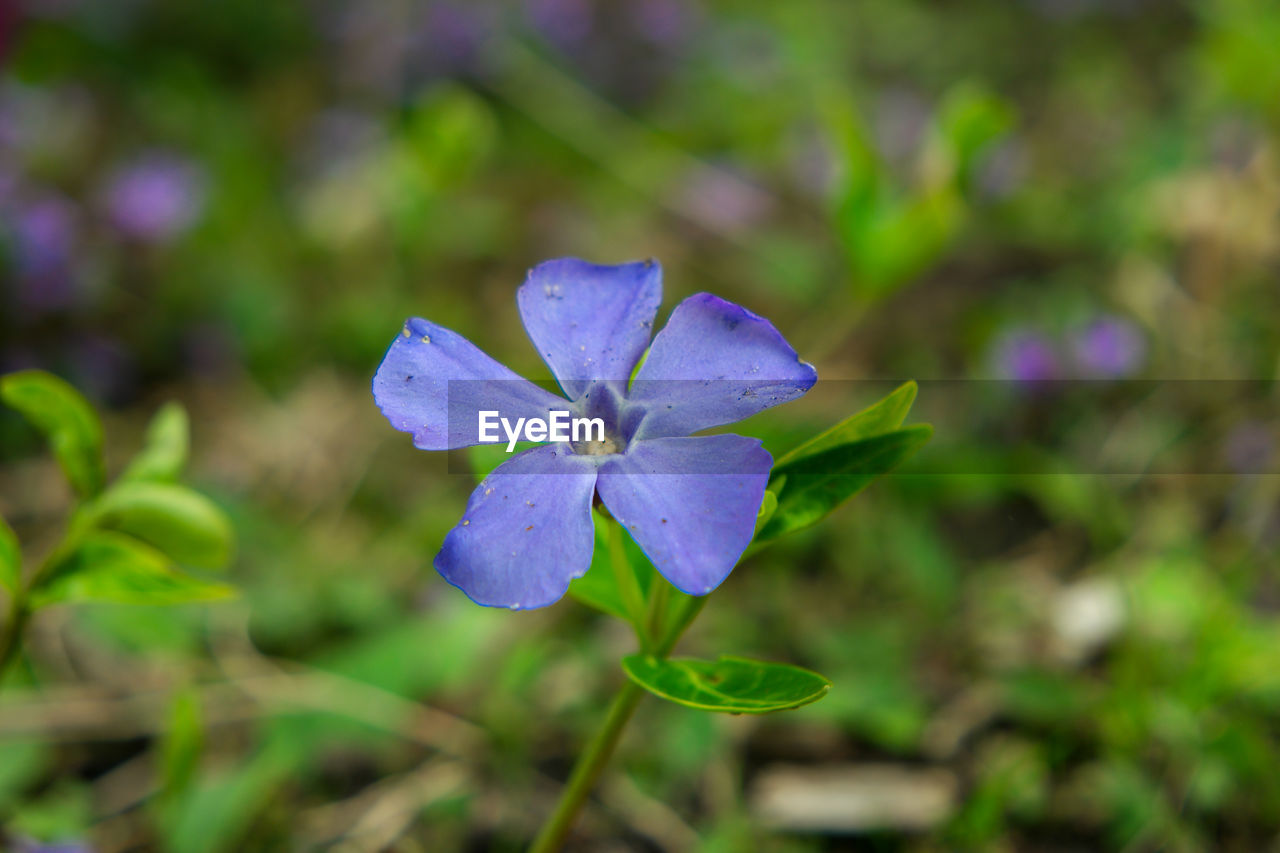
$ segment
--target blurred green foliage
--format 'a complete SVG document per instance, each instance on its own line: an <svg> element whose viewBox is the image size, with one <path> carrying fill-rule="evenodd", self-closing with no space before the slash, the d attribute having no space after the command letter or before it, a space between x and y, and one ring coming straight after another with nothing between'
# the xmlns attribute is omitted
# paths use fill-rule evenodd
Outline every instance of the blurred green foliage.
<svg viewBox="0 0 1280 853"><path fill-rule="evenodd" d="M823 377L806 400L744 423L777 457L893 389L838 381L864 377L1013 381L923 386L915 411L939 429L921 455L819 524L781 539L734 571L680 651L794 661L832 678L823 701L767 719L716 718L649 701L579 831L582 849L831 850L1264 850L1280 833L1276 425L1272 392L1229 404L1121 394L1125 379L1274 379L1280 360L1280 14L1270 0L1050 0L710 2L411 2L396 4L26 1L0 52L0 372L42 366L83 389L105 412L104 469L77 455L102 439L66 428L52 439L74 489L15 411L0 412L0 511L32 556L54 548L69 506L118 476L142 514L187 453L173 408L148 425L159 401L178 398L190 414L192 481L228 512L239 539L230 575L238 600L162 608L92 602L36 615L24 659L0 692L0 845L84 838L97 850L520 849L554 799L574 748L597 719L633 640L577 599L520 615L479 609L434 576L429 563L475 482L388 429L371 403L367 380L406 315L423 315L469 336L522 375L547 376L520 329L512 292L532 263L568 253L603 262L658 256L667 272L665 305L707 289L769 317ZM793 766L850 770L836 813L807 824L783 796ZM839 825L869 797L861 772L887 766L897 773L868 821ZM1090 379L1088 405L1067 411L1037 380ZM1173 447L1175 473L1103 465ZM117 517L96 547L113 547L130 527ZM1182 451L1175 440L1197 430L1213 437ZM921 818L894 806L941 802Z"/></svg>

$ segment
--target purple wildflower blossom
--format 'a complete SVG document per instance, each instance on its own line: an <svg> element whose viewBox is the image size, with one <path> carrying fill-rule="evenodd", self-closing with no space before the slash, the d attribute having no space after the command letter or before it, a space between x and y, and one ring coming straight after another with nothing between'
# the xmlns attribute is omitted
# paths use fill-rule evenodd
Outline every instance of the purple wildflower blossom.
<svg viewBox="0 0 1280 853"><path fill-rule="evenodd" d="M4 213L12 245L17 284L17 296L21 307L39 313L65 308L74 302L76 289L71 270L72 254L76 236L76 211L72 203L57 195L41 195L25 203L16 202Z"/></svg>
<svg viewBox="0 0 1280 853"><path fill-rule="evenodd" d="M661 267L654 261L608 266L561 258L534 267L516 295L525 329L567 396L566 400L516 376L456 333L421 318L410 318L391 346L372 383L375 400L394 428L412 433L417 448L439 451L478 443L477 412L493 409L506 417L546 418L555 410L604 421L604 439L545 444L519 454L495 469L473 492L462 520L446 537L434 565L443 577L480 604L518 609L550 605L589 568L594 546L591 506L596 495L669 581L691 595L707 594L724 580L750 541L773 460L757 439L733 435L691 436L695 431L736 421L806 393L817 375L766 319L708 293L697 294L680 303L650 345L651 328L661 299ZM631 383L627 381L648 346L650 352Z"/></svg>
<svg viewBox="0 0 1280 853"><path fill-rule="evenodd" d="M1145 342L1140 332L1130 322L1118 317L1109 316L1099 318L1080 331L1072 341L1073 356L1082 373L1095 377L1118 378L1129 375L1139 368L1145 354Z"/></svg>
<svg viewBox="0 0 1280 853"><path fill-rule="evenodd" d="M1038 383L1058 378L1061 373L1059 358L1050 342L1037 333L1018 329L1005 335L997 343L994 353L995 367L1000 376L1021 383Z"/></svg>
<svg viewBox="0 0 1280 853"><path fill-rule="evenodd" d="M118 170L110 181L106 191L106 206L111 221L124 234L144 242L161 243L169 241L189 228L196 220L203 205L205 182L203 170L189 160L168 153L151 153Z"/></svg>
<svg viewBox="0 0 1280 853"><path fill-rule="evenodd" d="M21 273L34 276L44 275L64 266L70 254L75 235L75 212L72 204L59 196L45 195L34 199L17 210L13 227L16 244L17 262Z"/></svg>

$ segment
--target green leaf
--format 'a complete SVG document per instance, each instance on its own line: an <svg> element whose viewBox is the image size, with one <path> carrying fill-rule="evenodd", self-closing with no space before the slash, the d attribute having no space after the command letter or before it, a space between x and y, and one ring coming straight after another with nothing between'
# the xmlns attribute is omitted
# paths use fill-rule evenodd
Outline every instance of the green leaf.
<svg viewBox="0 0 1280 853"><path fill-rule="evenodd" d="M537 445L530 442L518 442L511 453L506 452L507 443L505 437L498 443L469 446L466 450L468 461L477 482L483 479L499 466L525 450Z"/></svg>
<svg viewBox="0 0 1280 853"><path fill-rule="evenodd" d="M203 715L199 694L194 688L188 687L177 693L169 712L169 724L160 749L159 784L166 797L173 797L188 788L194 776L204 745Z"/></svg>
<svg viewBox="0 0 1280 853"><path fill-rule="evenodd" d="M774 469L773 478L787 477L778 496L778 508L756 540L763 541L810 526L919 449L932 436L932 426L916 425L869 438L835 446Z"/></svg>
<svg viewBox="0 0 1280 853"><path fill-rule="evenodd" d="M434 89L418 103L410 106L401 139L407 159L419 172L426 189L438 190L456 186L484 162L495 142L497 126L493 113L486 101L465 87L445 86Z"/></svg>
<svg viewBox="0 0 1280 853"><path fill-rule="evenodd" d="M27 370L0 377L0 396L6 404L22 413L35 427L45 434L57 459L74 489L81 497L90 497L100 492L105 481L102 454L103 434L99 418L87 400L67 382L44 371Z"/></svg>
<svg viewBox="0 0 1280 853"><path fill-rule="evenodd" d="M231 523L219 508L199 493L180 485L139 481L119 482L102 495L89 510L93 523L98 527L121 531L157 548L175 561L203 568L214 569L224 566L230 558L234 539Z"/></svg>
<svg viewBox="0 0 1280 853"><path fill-rule="evenodd" d="M285 749L269 741L241 761L218 769L201 778L181 796L174 800L172 808L167 810L160 825L164 843L160 849L182 851L186 853L220 853L249 848L244 838L257 815L272 807L279 795L282 784L298 775L298 770Z"/></svg>
<svg viewBox="0 0 1280 853"><path fill-rule="evenodd" d="M627 622L631 620L624 603L613 572L601 561L593 563L593 568L584 575L571 581L568 592L574 599L587 606Z"/></svg>
<svg viewBox="0 0 1280 853"><path fill-rule="evenodd" d="M735 714L748 713L759 714L799 707L823 698L832 683L820 674L796 666L725 656L714 662L697 659L662 659L635 653L622 659L623 670L634 682L658 696L688 707Z"/></svg>
<svg viewBox="0 0 1280 853"><path fill-rule="evenodd" d="M189 447L189 419L185 409L175 401L164 405L153 418L148 428L144 448L133 460L121 475L120 480L137 480L163 482L175 482L186 465Z"/></svg>
<svg viewBox="0 0 1280 853"><path fill-rule="evenodd" d="M913 404L919 389L913 380L904 384L876 403L860 412L853 415L785 454L775 462L775 470L797 460L837 446L889 432L901 426Z"/></svg>
<svg viewBox="0 0 1280 853"><path fill-rule="evenodd" d="M171 562L159 551L124 534L107 531L96 531L86 535L78 548L56 566L32 594L32 603L37 606L66 602L99 601L132 604L176 604L225 598L234 594L234 589L224 584L213 583L173 571Z"/></svg>
<svg viewBox="0 0 1280 853"><path fill-rule="evenodd" d="M21 553L19 543L16 536L3 517L0 517L0 586L6 589L11 593L16 593L21 583Z"/></svg>
<svg viewBox="0 0 1280 853"><path fill-rule="evenodd" d="M935 117L935 140L932 153L944 159L951 177L965 187L971 184L980 156L1012 127L1015 117L1012 107L999 97L979 87L963 83L951 88Z"/></svg>
<svg viewBox="0 0 1280 853"><path fill-rule="evenodd" d="M785 476L776 485L766 489L763 496L761 505L758 511L755 529L757 533L767 524L777 510L778 502L777 493L785 484Z"/></svg>

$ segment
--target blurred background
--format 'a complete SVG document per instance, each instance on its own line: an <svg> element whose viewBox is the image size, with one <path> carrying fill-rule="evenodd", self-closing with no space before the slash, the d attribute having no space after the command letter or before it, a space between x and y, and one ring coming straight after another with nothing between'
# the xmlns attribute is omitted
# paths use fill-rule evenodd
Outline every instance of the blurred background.
<svg viewBox="0 0 1280 853"><path fill-rule="evenodd" d="M615 660L633 647L627 628L571 600L527 614L476 608L429 567L475 481L392 430L373 406L368 381L406 315L422 315L459 331L524 376L548 375L521 330L513 291L533 263L568 254L604 263L655 256L666 268L664 313L684 296L707 289L769 317L824 378L807 399L742 425L777 454L876 399L898 378L926 379L916 411L939 429L920 457L831 517L737 567L683 644L689 654L735 653L811 666L836 682L819 704L763 718L709 716L647 698L574 841L583 851L1280 850L1280 530L1274 380L1280 361L1280 9L1270 0L925 0L389 2L221 0L0 1L0 371L39 366L68 378L106 411L109 465L128 459L157 405L177 398L193 413L194 481L234 516L240 539L234 602L168 609L95 605L42 612L0 702L0 848L100 851L517 850L531 836L620 677ZM54 537L71 496L34 431L0 411L0 511L34 548ZM1146 394L1154 382L1197 380L1193 394ZM1246 395L1214 395L1224 379L1260 380ZM1143 455L1173 445L1172 462L1151 468Z"/></svg>

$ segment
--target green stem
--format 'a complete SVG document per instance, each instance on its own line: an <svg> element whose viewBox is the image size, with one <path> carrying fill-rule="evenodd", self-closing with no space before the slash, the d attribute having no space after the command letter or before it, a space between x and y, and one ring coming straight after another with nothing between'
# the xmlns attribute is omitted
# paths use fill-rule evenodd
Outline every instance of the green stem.
<svg viewBox="0 0 1280 853"><path fill-rule="evenodd" d="M663 577L655 573L651 583L649 608L645 618L645 633L648 639L642 650L652 654L662 636L663 627L666 620L670 585Z"/></svg>
<svg viewBox="0 0 1280 853"><path fill-rule="evenodd" d="M72 516L62 540L45 558L24 584L20 582L12 594L10 601L9 616L0 639L0 684L9 667L18 654L26 626L31 616L30 595L67 556L74 552L88 527L87 516L78 508Z"/></svg>
<svg viewBox="0 0 1280 853"><path fill-rule="evenodd" d="M615 695L603 724L578 759L554 811L544 824L530 848L529 853L552 853L559 850L570 831L583 804L610 758L643 693L643 689L628 679ZM683 634L705 605L707 596L687 597L665 633L660 636L658 632L666 621L667 583L659 577L654 579L657 586L651 600L647 623L652 626L652 642L646 645L650 653L662 657L668 655Z"/></svg>
<svg viewBox="0 0 1280 853"><path fill-rule="evenodd" d="M654 649L654 654L659 657L667 657L687 629L701 612L705 605L709 596L704 595L696 597L686 597L681 610L677 613L676 618L664 636L657 643Z"/></svg>
<svg viewBox="0 0 1280 853"><path fill-rule="evenodd" d="M644 597L635 574L626 555L621 524L612 520L607 522L607 542L611 566L629 619L635 630L642 648L648 649L650 644L646 630Z"/></svg>
<svg viewBox="0 0 1280 853"><path fill-rule="evenodd" d="M628 679L616 694L603 724L579 758L554 811L544 825L530 848L530 853L551 853L560 849L569 833L580 809L610 758L643 693L643 689Z"/></svg>
<svg viewBox="0 0 1280 853"><path fill-rule="evenodd" d="M17 656L21 643L22 634L30 614L22 589L14 590L11 600L9 616L3 633L0 637L0 683L2 683L5 675L11 663Z"/></svg>

